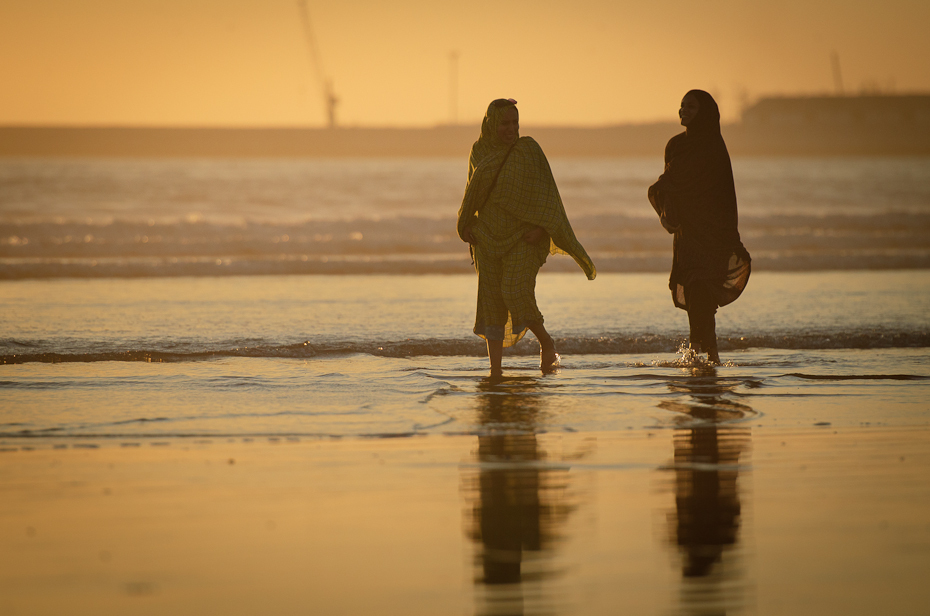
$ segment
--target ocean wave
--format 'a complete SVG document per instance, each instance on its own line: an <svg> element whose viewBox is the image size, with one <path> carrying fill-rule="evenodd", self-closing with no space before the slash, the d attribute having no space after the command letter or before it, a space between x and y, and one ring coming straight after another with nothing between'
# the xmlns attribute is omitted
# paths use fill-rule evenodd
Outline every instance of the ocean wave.
<svg viewBox="0 0 930 616"><path fill-rule="evenodd" d="M70 349L66 352L53 350L11 353L8 341L0 341L8 351L0 356L0 364L124 361L129 362L173 362L198 361L230 357L309 359L361 354L384 357L445 356L484 356L486 352L484 342L476 338L463 339L423 339L396 341L357 341L331 342L316 344L309 341L293 344L256 344L237 346L203 346L182 352L150 348L107 350L100 344L88 344L88 350ZM749 336L719 336L718 341L720 351L731 351L756 348L811 350L826 349L930 348L930 331L862 331L858 332L764 334ZM567 355L612 355L666 353L678 353L683 341L681 337L659 334L646 334L637 336L556 337L556 343L560 353ZM504 352L512 356L531 356L539 353L536 341L525 339ZM0 388L19 387L15 381L1 381Z"/></svg>
<svg viewBox="0 0 930 616"><path fill-rule="evenodd" d="M930 380L930 377L925 376L902 374L872 374L850 375L819 375L799 373L789 373L783 376L807 380L822 381L837 381L860 380L899 380L903 381L922 380Z"/></svg>
<svg viewBox="0 0 930 616"><path fill-rule="evenodd" d="M290 223L246 222L239 224L184 220L168 222L118 220L104 223L58 219L41 221L0 223L0 279L115 277L387 273L459 273L471 269L467 248L456 236L452 217L399 216L337 220L308 220ZM757 268L783 271L800 270L930 268L930 214L900 212L877 215L815 215L741 216L741 233ZM667 271L670 259L670 238L651 217L616 215L573 216L573 227L602 272ZM545 269L559 271L574 267L568 259L551 259Z"/></svg>

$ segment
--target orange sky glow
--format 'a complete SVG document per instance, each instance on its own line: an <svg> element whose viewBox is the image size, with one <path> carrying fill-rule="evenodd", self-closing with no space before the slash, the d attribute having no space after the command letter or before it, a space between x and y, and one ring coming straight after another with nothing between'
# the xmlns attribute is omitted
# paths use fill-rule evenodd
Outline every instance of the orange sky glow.
<svg viewBox="0 0 930 616"><path fill-rule="evenodd" d="M455 121L476 124L490 99L504 96L519 100L523 124L588 125L675 120L679 99L688 88L704 88L716 96L726 121L736 119L743 105L764 95L828 93L835 88L829 55L838 53L846 93L930 91L930 3L925 0L772 0L764 3L741 0L623 2L615 0L527 0L454 2L443 0L307 0L322 64L339 98L337 117L342 126L433 126L454 120L450 94L450 52L459 53ZM0 0L0 124L42 124L180 126L325 126L324 98L307 51L297 0Z"/></svg>

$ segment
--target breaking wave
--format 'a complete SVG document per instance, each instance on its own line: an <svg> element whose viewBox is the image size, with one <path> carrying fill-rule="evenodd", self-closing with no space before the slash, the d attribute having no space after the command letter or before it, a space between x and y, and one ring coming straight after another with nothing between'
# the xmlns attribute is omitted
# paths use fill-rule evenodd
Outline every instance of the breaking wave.
<svg viewBox="0 0 930 616"><path fill-rule="evenodd" d="M384 357L443 356L484 356L486 352L483 341L476 338L462 339L425 339L394 341L352 341L317 343L307 341L294 344L263 344L250 340L248 345L200 345L183 351L162 349L155 345L149 348L111 349L92 344L85 349L53 350L42 345L25 345L14 340L0 341L5 354L0 354L0 364L122 361L133 362L176 362L205 360L228 357L283 358L306 359L361 354ZM863 331L847 333L810 333L768 334L735 337L719 336L718 341L721 352L755 348L812 350L823 349L866 349L930 347L930 331L916 332ZM647 334L638 336L563 337L555 339L559 352L566 355L611 355L665 353L678 353L683 338L676 336ZM504 352L509 355L528 356L539 353L537 344L528 338Z"/></svg>
<svg viewBox="0 0 930 616"><path fill-rule="evenodd" d="M199 221L159 222L24 222L0 223L0 279L313 274L421 273L463 273L471 269L467 250L454 232L454 219L403 216L387 219L318 220L295 223L260 222L225 224ZM741 230L745 244L750 247L756 268L780 271L929 268L930 264L930 214L900 213L879 215L742 217ZM659 272L669 269L670 239L650 218L619 215L575 216L573 225L602 272ZM565 260L553 259L545 268L557 271L574 267Z"/></svg>
<svg viewBox="0 0 930 616"><path fill-rule="evenodd" d="M0 162L0 279L240 275L468 272L468 252L455 233L455 217L464 187L465 168L463 159L309 159L225 160L13 159ZM833 159L753 158L734 161L740 199L740 231L757 269L796 271L930 268L930 158ZM661 157L638 159L554 159L553 168L575 231L601 272L666 272L670 263L671 239L658 224L645 193L662 169ZM569 260L552 259L546 269L574 268Z"/></svg>

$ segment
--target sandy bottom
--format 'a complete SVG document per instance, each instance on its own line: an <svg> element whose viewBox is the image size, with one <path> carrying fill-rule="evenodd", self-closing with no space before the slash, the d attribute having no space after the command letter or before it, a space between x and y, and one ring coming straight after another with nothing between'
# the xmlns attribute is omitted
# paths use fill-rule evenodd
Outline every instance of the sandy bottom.
<svg viewBox="0 0 930 616"><path fill-rule="evenodd" d="M687 614L922 614L930 604L930 428L760 429L738 424L651 431L320 440L116 440L93 447L38 440L2 448L0 465L0 613L9 616L32 614Z"/></svg>

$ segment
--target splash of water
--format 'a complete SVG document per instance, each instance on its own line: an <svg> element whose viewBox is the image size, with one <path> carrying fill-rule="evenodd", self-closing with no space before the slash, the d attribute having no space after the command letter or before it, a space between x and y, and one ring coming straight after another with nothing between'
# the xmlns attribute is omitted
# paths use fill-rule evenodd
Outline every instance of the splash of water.
<svg viewBox="0 0 930 616"><path fill-rule="evenodd" d="M707 355L696 352L687 341L682 341L677 350L679 357L669 364L672 366L686 368L703 368L723 366L735 366L730 362L726 362L716 363L710 360Z"/></svg>

